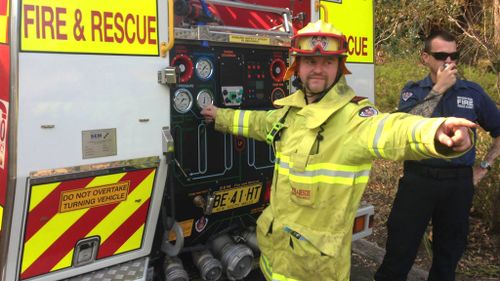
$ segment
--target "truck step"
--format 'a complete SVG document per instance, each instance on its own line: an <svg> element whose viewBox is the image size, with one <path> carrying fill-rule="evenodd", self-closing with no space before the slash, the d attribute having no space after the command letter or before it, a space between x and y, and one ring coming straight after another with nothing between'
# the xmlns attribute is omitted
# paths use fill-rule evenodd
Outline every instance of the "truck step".
<svg viewBox="0 0 500 281"><path fill-rule="evenodd" d="M68 279L65 281L146 281L149 258L147 257L134 260L124 263L116 265L96 271L85 274Z"/></svg>

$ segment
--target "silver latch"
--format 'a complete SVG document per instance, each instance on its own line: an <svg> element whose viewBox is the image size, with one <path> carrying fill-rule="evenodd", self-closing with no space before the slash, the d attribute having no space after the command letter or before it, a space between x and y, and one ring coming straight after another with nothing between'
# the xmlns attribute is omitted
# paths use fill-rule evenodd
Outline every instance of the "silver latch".
<svg viewBox="0 0 500 281"><path fill-rule="evenodd" d="M180 71L178 67L176 66L168 66L170 67L166 67L158 72L158 83L162 84L163 85L175 85L180 79L179 74L180 76Z"/></svg>
<svg viewBox="0 0 500 281"><path fill-rule="evenodd" d="M170 128L167 126L162 128L162 147L163 153L166 157L167 163L170 164L172 163L174 155L174 141L170 131Z"/></svg>
<svg viewBox="0 0 500 281"><path fill-rule="evenodd" d="M100 238L97 236L85 238L77 242L74 253L73 258L73 266L80 266L94 262L97 256L98 249L100 244Z"/></svg>

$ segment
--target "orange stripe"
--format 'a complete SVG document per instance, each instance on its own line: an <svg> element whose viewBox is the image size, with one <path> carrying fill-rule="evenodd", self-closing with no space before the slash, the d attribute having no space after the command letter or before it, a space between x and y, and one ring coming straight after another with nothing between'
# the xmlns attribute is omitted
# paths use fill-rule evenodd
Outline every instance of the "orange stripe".
<svg viewBox="0 0 500 281"><path fill-rule="evenodd" d="M78 241L85 237L98 223L113 211L118 204L112 204L95 208L91 208L69 228L51 245L47 245L47 250L34 262L23 271L20 278L24 279L50 272L53 267L71 251ZM130 187L129 192L131 192L150 174L155 171L152 169L146 169L127 173L120 181L130 180Z"/></svg>

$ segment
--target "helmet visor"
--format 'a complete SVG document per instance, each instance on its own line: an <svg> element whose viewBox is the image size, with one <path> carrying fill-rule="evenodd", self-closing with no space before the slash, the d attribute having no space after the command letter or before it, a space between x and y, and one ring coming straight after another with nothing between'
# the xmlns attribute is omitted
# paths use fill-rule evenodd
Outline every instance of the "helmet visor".
<svg viewBox="0 0 500 281"><path fill-rule="evenodd" d="M292 50L292 55L346 55L347 51L347 44L345 36L341 35L323 33L317 32L319 33L304 33L295 35L293 38L291 52Z"/></svg>

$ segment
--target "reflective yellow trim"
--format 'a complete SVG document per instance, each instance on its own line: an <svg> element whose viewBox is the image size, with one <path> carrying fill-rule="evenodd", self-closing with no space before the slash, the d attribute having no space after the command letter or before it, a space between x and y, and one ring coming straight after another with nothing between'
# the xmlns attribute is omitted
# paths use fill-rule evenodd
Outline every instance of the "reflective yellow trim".
<svg viewBox="0 0 500 281"><path fill-rule="evenodd" d="M273 273L272 276L272 281L299 281L301 280L291 278L287 278L287 277L281 274L275 273Z"/></svg>
<svg viewBox="0 0 500 281"><path fill-rule="evenodd" d="M284 275L272 272L272 267L269 263L268 259L262 254L261 254L259 263L260 263L261 270L263 273L266 280L279 281L301 281L296 279L290 278L288 278Z"/></svg>
<svg viewBox="0 0 500 281"><path fill-rule="evenodd" d="M391 115L388 115L386 119L385 117L382 122L384 122L383 127L381 133L376 141L376 143L377 149L380 154L381 157L385 159L387 156L384 148L386 147L387 139L393 137L393 131L392 133L395 118L391 118L390 119Z"/></svg>
<svg viewBox="0 0 500 281"><path fill-rule="evenodd" d="M347 165L328 163L316 163L318 164L313 164L309 165L306 167L306 171L322 170L322 169L326 170L339 171L354 172L358 172L366 170L370 170L372 166L372 164L352 165Z"/></svg>
<svg viewBox="0 0 500 281"><path fill-rule="evenodd" d="M304 172L296 172L292 170L294 164L285 162L285 159L290 157L283 157L276 161L277 165L278 173L282 175L288 176L290 180L298 183L311 184L319 183L336 184L349 185L361 183L368 183L369 175L372 165L371 164L355 165L357 166L326 163L318 163L307 166Z"/></svg>
<svg viewBox="0 0 500 281"><path fill-rule="evenodd" d="M145 227L144 223L123 245L113 254L115 255L121 253L127 252L129 251L138 249L141 245L144 232L144 225Z"/></svg>
<svg viewBox="0 0 500 281"><path fill-rule="evenodd" d="M232 134L248 137L249 135L249 126L250 116L251 112L247 110L235 110L234 112L233 119Z"/></svg>
<svg viewBox="0 0 500 281"><path fill-rule="evenodd" d="M375 157L379 157L379 156L376 152L376 147L374 147L374 141L376 137L378 127L380 123L380 120L379 123L375 124L374 122L371 126L369 126L368 134L367 135L366 146L371 154Z"/></svg>
<svg viewBox="0 0 500 281"><path fill-rule="evenodd" d="M271 280L272 276L272 268L267 259L263 254L261 254L260 259L260 267L262 272L267 280Z"/></svg>
<svg viewBox="0 0 500 281"><path fill-rule="evenodd" d="M250 111L246 110L245 112L244 110L243 123L243 136L248 137L249 135L249 127L250 115Z"/></svg>
<svg viewBox="0 0 500 281"><path fill-rule="evenodd" d="M2 228L3 213L3 206L0 205L0 232Z"/></svg>
<svg viewBox="0 0 500 281"><path fill-rule="evenodd" d="M410 138L411 142L411 146L412 150L422 155L427 156L431 155L431 154L427 149L423 143L422 145L422 137L421 139L422 132L422 128L426 123L427 119L423 119L415 124L412 129L411 132Z"/></svg>
<svg viewBox="0 0 500 281"><path fill-rule="evenodd" d="M240 114L241 110L235 110L233 116L233 125L232 134L238 135L240 126L239 122L240 116Z"/></svg>
<svg viewBox="0 0 500 281"><path fill-rule="evenodd" d="M30 203L29 210L30 212L41 202L55 189L61 184L61 182L58 182L54 183L50 183L41 185L37 185L36 188L32 189L30 197Z"/></svg>
<svg viewBox="0 0 500 281"><path fill-rule="evenodd" d="M392 118L388 118L392 115L387 115L381 120L380 120L378 124L376 129L375 134L373 137L373 142L371 145L375 154L377 158L385 158L385 153L383 149L384 147L382 139L384 135L384 132L387 132L388 128L387 130L386 123Z"/></svg>
<svg viewBox="0 0 500 281"><path fill-rule="evenodd" d="M325 183L329 184L333 184L352 185L354 180L355 183L367 183L369 177L367 176L363 176L354 178L336 177L322 176L306 177L291 175L288 173L282 173L280 168L280 174L284 175L288 175L290 180L294 182L308 184Z"/></svg>

